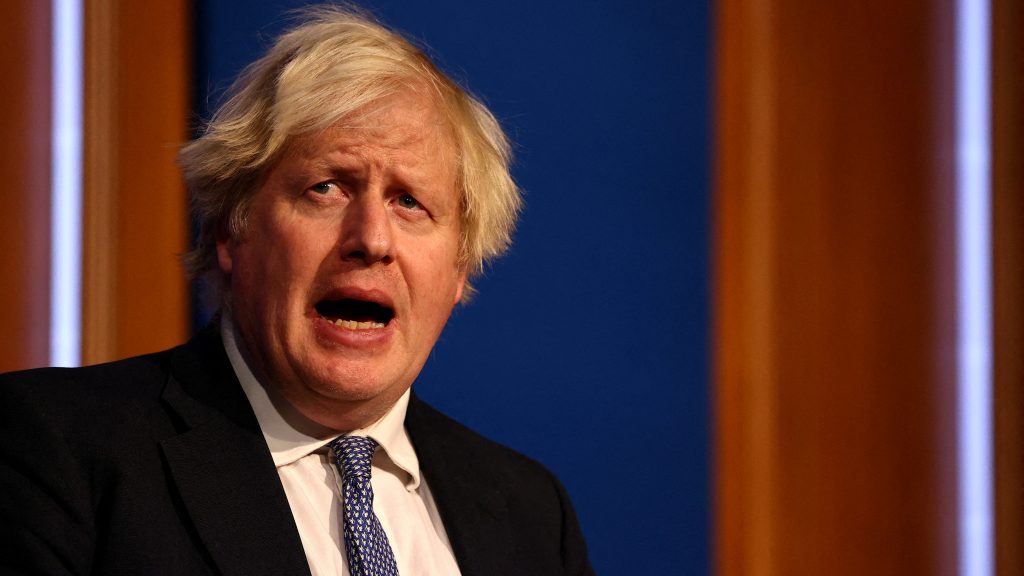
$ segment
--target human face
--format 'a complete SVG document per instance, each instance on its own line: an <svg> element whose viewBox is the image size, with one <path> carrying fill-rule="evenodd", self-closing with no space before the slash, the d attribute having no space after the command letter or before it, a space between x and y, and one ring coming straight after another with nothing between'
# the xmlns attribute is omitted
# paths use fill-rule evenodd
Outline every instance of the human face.
<svg viewBox="0 0 1024 576"><path fill-rule="evenodd" d="M255 193L246 230L240 237L218 241L219 268L229 277L228 310L245 345L244 353L265 386L276 392L308 419L334 430L348 430L368 425L384 414L413 383L462 292L466 272L459 267L460 203L456 185L454 142L433 102L408 91L388 98L351 121L342 121L325 130L295 137Z"/></svg>

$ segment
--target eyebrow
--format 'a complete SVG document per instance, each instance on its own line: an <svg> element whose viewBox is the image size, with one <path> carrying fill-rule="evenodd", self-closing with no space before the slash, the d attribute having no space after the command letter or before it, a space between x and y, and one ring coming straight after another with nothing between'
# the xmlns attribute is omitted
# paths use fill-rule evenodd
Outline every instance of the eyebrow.
<svg viewBox="0 0 1024 576"><path fill-rule="evenodd" d="M308 186L308 180L327 178L336 180L343 184L359 188L365 183L372 168L368 171L365 162L350 163L337 160L336 154L334 158L322 156L311 159L305 159L302 164L302 169L291 179L299 181ZM423 175L423 170L412 168L399 164L390 164L386 170L388 184L407 189L411 192L439 194L448 190L451 186L436 182L432 179Z"/></svg>

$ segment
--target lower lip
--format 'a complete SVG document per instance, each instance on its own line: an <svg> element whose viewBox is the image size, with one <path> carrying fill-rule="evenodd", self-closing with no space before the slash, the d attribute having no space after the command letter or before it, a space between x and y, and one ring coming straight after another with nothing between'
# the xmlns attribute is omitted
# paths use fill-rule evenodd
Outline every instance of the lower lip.
<svg viewBox="0 0 1024 576"><path fill-rule="evenodd" d="M349 329L340 327L318 315L313 318L315 331L319 340L331 345L367 349L379 348L389 342L394 330L394 320L390 321L384 328Z"/></svg>

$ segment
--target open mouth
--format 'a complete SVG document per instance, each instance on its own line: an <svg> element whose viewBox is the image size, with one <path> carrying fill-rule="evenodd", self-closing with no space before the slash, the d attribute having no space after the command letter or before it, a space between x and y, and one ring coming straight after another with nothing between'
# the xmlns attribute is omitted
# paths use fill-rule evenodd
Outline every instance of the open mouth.
<svg viewBox="0 0 1024 576"><path fill-rule="evenodd" d="M321 317L337 326L348 329L377 329L384 328L395 316L393 309L375 302L347 298L335 300L322 300L315 305L315 309Z"/></svg>

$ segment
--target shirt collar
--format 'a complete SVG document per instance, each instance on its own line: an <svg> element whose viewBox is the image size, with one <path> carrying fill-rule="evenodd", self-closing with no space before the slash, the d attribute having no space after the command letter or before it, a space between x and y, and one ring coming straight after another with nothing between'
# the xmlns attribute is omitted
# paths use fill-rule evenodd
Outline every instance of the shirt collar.
<svg viewBox="0 0 1024 576"><path fill-rule="evenodd" d="M277 468L285 466L321 449L338 435L317 430L319 426L307 419L282 399L277 401L271 398L263 384L256 378L241 352L241 348L244 344L238 337L227 314L221 317L221 334L224 346L234 371L253 410ZM381 419L366 427L351 431L344 435L366 436L374 439L394 464L407 473L406 489L412 491L418 488L420 480L418 459L404 425L411 390L407 390Z"/></svg>

